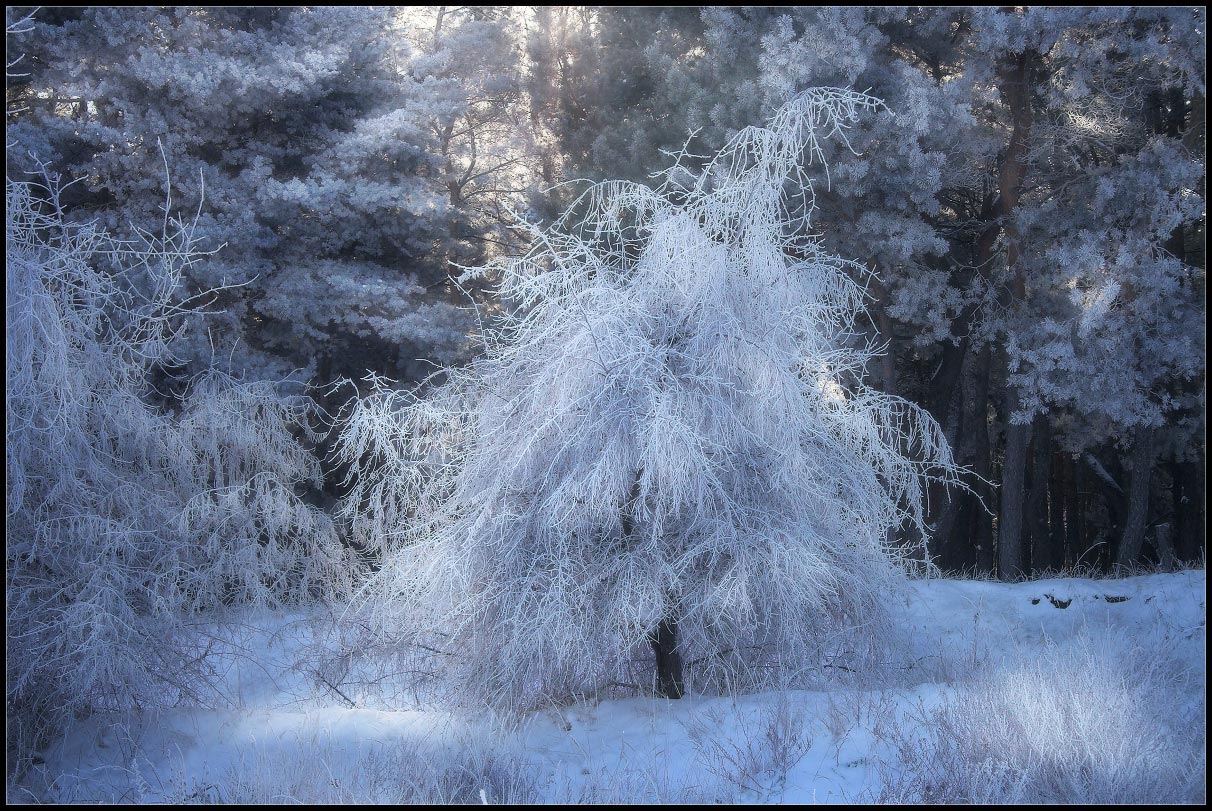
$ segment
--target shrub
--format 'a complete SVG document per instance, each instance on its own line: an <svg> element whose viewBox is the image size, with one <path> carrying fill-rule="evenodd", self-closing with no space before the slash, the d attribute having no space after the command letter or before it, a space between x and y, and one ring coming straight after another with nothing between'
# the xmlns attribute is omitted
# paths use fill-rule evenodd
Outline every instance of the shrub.
<svg viewBox="0 0 1212 811"><path fill-rule="evenodd" d="M886 770L882 803L959 803L1094 804L1203 802L1206 765L1203 688L1191 689L1196 676L1163 650L1126 649L1102 639L1049 647L1038 659L990 670L972 683L958 688L911 733L902 730L893 735L897 764Z"/></svg>
<svg viewBox="0 0 1212 811"><path fill-rule="evenodd" d="M296 437L306 427L307 399L281 396L270 385L244 383L215 370L197 377L176 413L151 404L149 374L168 360L172 337L196 308L179 298L182 267L200 258L187 223L165 218L164 233L122 242L90 226L66 223L58 204L59 185L7 181L6 185L7 535L6 575L8 744L16 763L76 713L181 698L201 671L187 665L179 642L183 616L234 602L272 604L299 599L317 590L342 589L350 573L330 520L300 500L295 488L318 477L317 463Z"/></svg>

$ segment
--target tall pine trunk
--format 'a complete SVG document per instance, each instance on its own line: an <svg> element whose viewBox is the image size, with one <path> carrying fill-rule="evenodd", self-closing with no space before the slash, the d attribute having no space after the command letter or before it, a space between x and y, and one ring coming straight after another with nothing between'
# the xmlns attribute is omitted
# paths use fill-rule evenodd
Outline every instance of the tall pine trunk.
<svg viewBox="0 0 1212 811"><path fill-rule="evenodd" d="M1066 563L1074 565L1083 560L1083 556L1089 547L1088 528L1086 513L1088 502L1088 474L1084 463L1078 458L1072 458L1070 467L1072 486L1066 512L1066 543L1069 551Z"/></svg>
<svg viewBox="0 0 1212 811"><path fill-rule="evenodd" d="M1154 459L1153 438L1153 428L1143 427L1136 432L1131 453L1131 467L1128 491L1128 513L1116 561L1119 566L1127 566L1135 562L1139 557L1142 549L1148 514L1151 473Z"/></svg>
<svg viewBox="0 0 1212 811"><path fill-rule="evenodd" d="M1028 423L1021 424L1007 423L1005 457L1002 468L1002 481L998 541L998 576L1004 580L1016 579L1025 573L1023 539L1025 496L1025 470L1032 426ZM1011 388L1007 390L1008 409L1007 420L1018 402L1016 389Z"/></svg>
<svg viewBox="0 0 1212 811"><path fill-rule="evenodd" d="M954 493L941 508L939 536L948 547L947 563L953 568L961 570L971 565L983 572L993 571L993 549L991 519L984 504L992 504L992 493L985 481L990 481L990 455L988 429L988 397L991 351L987 342L974 347L970 335L977 310L974 304L965 308L952 326L952 334L960 340L945 345L943 362L932 384L930 407L940 424L945 425L953 397L952 388L958 388L958 413L956 438L961 458L982 479L974 482L974 493ZM978 276L986 282L1001 227L999 218L1000 202L991 192L983 201L981 215L984 226L977 239L973 265Z"/></svg>
<svg viewBox="0 0 1212 811"><path fill-rule="evenodd" d="M892 305L889 291L876 274L877 268L868 262L869 268L873 274L869 283L869 288L874 295L874 300L869 306L873 313L879 334L878 338L880 342L886 344L886 349L878 360L879 389L888 394L896 394L896 338L893 327L893 321L887 309ZM938 420L941 426L945 420Z"/></svg>
<svg viewBox="0 0 1212 811"><path fill-rule="evenodd" d="M1025 280L1019 263L1020 237L1013 219L1027 170L1027 155L1033 121L1030 78L1036 55L1031 51L1008 58L999 71L999 88L1010 112L1012 132L999 175L1002 214L1005 218L1006 263L1010 279L1010 306L1026 298ZM1020 410L1020 399L1016 388L1008 381L1004 401L1006 443L1003 467L998 547L999 577L1012 580L1023 573L1023 543L1024 479L1031 424L1016 424L1013 420L1014 413Z"/></svg>
<svg viewBox="0 0 1212 811"><path fill-rule="evenodd" d="M1174 531L1177 555L1184 561L1199 561L1204 555L1204 508L1205 504L1204 469L1202 462L1183 461L1169 463L1172 480L1172 497L1174 505Z"/></svg>
<svg viewBox="0 0 1212 811"><path fill-rule="evenodd" d="M1049 492L1051 480L1051 425L1046 415L1037 415L1033 432L1031 459L1031 485L1027 501L1028 505L1026 522L1030 537L1030 571L1046 570L1054 565L1053 558L1052 538L1049 527Z"/></svg>
<svg viewBox="0 0 1212 811"><path fill-rule="evenodd" d="M1065 517L1066 506L1070 497L1070 479L1067 454L1054 451L1050 465L1049 504L1049 514L1050 552L1048 565L1053 568L1063 568L1067 560L1067 529Z"/></svg>
<svg viewBox="0 0 1212 811"><path fill-rule="evenodd" d="M976 357L974 373L973 402L974 417L971 428L974 445L973 460L973 469L984 481L992 481L992 465L988 410L989 404L989 383L992 361L992 350L987 343ZM981 572L993 572L995 563L992 519L985 506L971 499L973 518L973 539L976 549L976 567ZM995 492L991 486L982 482L977 486L987 506L994 503Z"/></svg>

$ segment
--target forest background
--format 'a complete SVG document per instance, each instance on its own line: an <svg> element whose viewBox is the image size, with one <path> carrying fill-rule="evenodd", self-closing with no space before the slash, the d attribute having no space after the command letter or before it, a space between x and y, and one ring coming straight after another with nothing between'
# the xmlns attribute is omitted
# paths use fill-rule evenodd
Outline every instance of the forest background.
<svg viewBox="0 0 1212 811"><path fill-rule="evenodd" d="M959 463L973 470L972 491L932 489L928 509L931 553L944 570L994 572L1005 578L1065 567L1201 560L1205 505L1205 11L1195 8L929 9L659 9L570 7L182 8L45 8L9 39L8 126L7 176L17 181L48 172L62 178L64 216L119 232L157 228L164 217L166 168L174 211L198 214L194 234L207 256L182 269L181 295L202 297L207 315L188 317L174 337L172 358L154 369L155 390L168 410L197 370L214 364L244 381L265 381L338 414L356 387L330 384L379 374L410 387L439 365L469 360L478 315L497 307L491 280L461 271L525 248L518 222L548 223L578 192L577 179L647 179L676 153L711 154L745 126L760 124L797 92L816 86L852 87L884 100L890 112L868 117L847 134L852 150L827 145L828 182L817 186L817 228L829 250L869 268L870 322L854 341L888 350L868 371L870 385L926 407L942 427ZM322 438L314 447L323 474L305 498L326 509L344 494L342 472Z"/></svg>

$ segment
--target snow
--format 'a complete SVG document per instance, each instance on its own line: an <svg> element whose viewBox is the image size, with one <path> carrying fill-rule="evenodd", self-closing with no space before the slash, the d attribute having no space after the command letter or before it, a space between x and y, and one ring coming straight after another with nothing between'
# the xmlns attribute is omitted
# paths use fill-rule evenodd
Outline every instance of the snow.
<svg viewBox="0 0 1212 811"><path fill-rule="evenodd" d="M1119 633L1141 638L1182 636L1200 631L1200 665L1202 669L1202 635L1205 619L1203 570L1111 580L1068 578L1005 584L958 580L920 581L912 584L907 606L919 656L947 658L949 652L977 649L981 659L991 655L1007 659L1024 658L1045 641L1059 642L1080 637Z"/></svg>
<svg viewBox="0 0 1212 811"><path fill-rule="evenodd" d="M729 697L690 695L679 701L634 696L541 711L512 726L486 715L421 707L408 699L408 680L399 677L357 687L360 664L349 663L337 694L315 676L327 673L316 654L332 646L332 612L266 613L204 629L219 678L206 708L186 706L119 719L82 721L50 749L25 784L47 799L153 802L229 798L232 778L286 788L276 799L308 801L311 781L373 799L376 752L442 752L444 747L506 747L534 776L532 797L540 801L665 801L682 800L799 803L857 802L878 799L882 778L900 769L887 730L895 725L908 734L977 667L1008 668L1037 659L1045 649L1083 641L1101 649L1126 642L1163 646L1204 681L1206 572L1195 570L1111 580L1067 578L1009 584L967 580L913 580L898 603L906 635L903 656L874 684L823 691L791 691ZM769 736L780 718L796 744L782 753ZM489 788L480 800L494 802Z"/></svg>

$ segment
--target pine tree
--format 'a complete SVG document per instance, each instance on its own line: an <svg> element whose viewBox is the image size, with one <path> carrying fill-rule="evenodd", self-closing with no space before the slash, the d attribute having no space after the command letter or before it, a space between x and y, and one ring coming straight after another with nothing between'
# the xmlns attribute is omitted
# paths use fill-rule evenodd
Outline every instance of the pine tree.
<svg viewBox="0 0 1212 811"><path fill-rule="evenodd" d="M131 223L152 231L161 218L163 167L171 167L176 205L186 211L200 206L197 235L216 255L190 267L185 281L191 293L224 288L211 310L217 312L184 336L179 353L204 366L214 358L263 378L276 379L298 368L323 382L340 373L360 375L368 368L408 377L421 376L420 359L452 360L463 347L468 326L446 262L481 258L457 246L484 235L482 222L467 219L448 189L449 159L431 125L435 119L460 117L469 103L455 91L471 80L455 66L444 74L397 34L396 10L388 9L267 9L182 7L174 9L105 8L40 10L28 38L30 75L10 90L10 104L26 108L10 126L10 137L21 142L12 171L31 168L28 152L78 183L65 192L68 216L95 217L104 228L118 233Z"/></svg>

